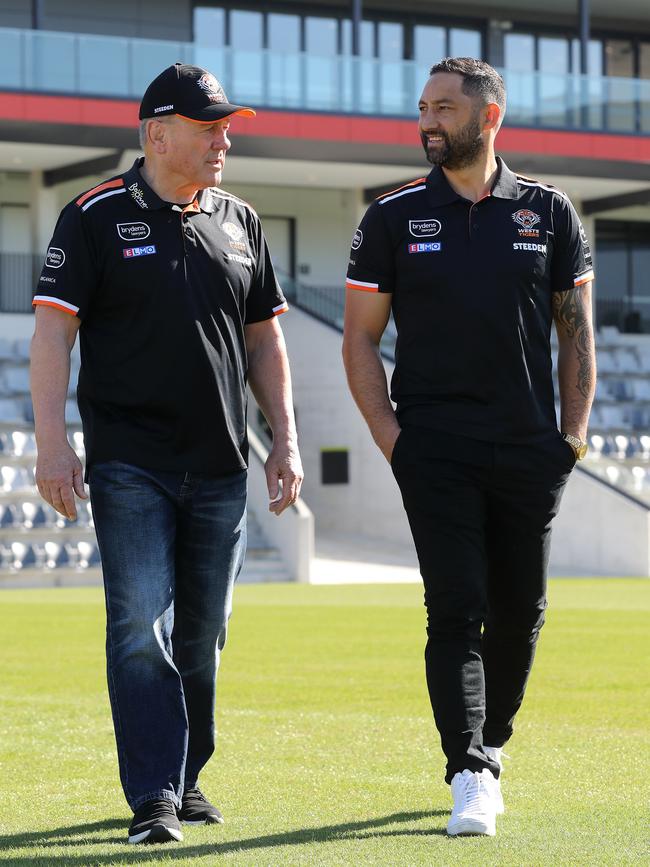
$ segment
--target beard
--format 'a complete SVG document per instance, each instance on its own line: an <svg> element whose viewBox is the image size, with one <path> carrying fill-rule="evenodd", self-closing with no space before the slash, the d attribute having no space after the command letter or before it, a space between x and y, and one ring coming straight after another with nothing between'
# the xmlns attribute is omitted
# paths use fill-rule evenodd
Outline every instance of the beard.
<svg viewBox="0 0 650 867"><path fill-rule="evenodd" d="M466 125L451 135L441 131L435 134L442 136L444 142L440 145L431 145L428 141L428 137L424 132L420 133L427 160L433 165L444 167L451 170L460 170L473 164L484 150L485 145L481 135L481 126L478 112Z"/></svg>

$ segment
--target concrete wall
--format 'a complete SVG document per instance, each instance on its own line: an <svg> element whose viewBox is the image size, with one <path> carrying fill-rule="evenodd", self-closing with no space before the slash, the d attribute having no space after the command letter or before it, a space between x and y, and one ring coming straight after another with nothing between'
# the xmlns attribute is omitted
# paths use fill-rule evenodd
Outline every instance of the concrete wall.
<svg viewBox="0 0 650 867"><path fill-rule="evenodd" d="M317 286L344 286L351 239L358 224L359 212L358 201L360 193L355 190L329 189L300 187L292 188L225 183L225 188L250 203L261 216L278 217L293 217L296 221L296 251L297 277L303 284Z"/></svg>
<svg viewBox="0 0 650 867"><path fill-rule="evenodd" d="M348 390L341 355L342 334L294 308L280 318L290 357L300 446L305 473L303 496L315 516L317 533L322 530L391 539L411 545L410 531L401 506L400 495L388 464L371 439L369 432ZM340 448L349 450L349 484L321 484L321 449ZM387 376L392 365L386 364Z"/></svg>

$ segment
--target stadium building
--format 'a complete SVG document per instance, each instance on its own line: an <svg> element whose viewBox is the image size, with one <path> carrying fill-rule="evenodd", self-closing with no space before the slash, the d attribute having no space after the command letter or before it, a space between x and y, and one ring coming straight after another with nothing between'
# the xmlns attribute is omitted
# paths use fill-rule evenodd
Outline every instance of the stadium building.
<svg viewBox="0 0 650 867"><path fill-rule="evenodd" d="M416 130L417 101L430 66L445 56L480 56L502 71L508 87L508 111L496 148L514 170L561 187L575 203L595 252L595 309L600 377L591 428L591 458L573 474L558 524L553 569L570 573L650 574L650 10L646 0L622 0L614 7L602 0L548 0L543 4L480 0L436 3L406 0L397 8L386 0L323 0L319 2L193 2L189 0L0 0L0 441L2 465L0 516L0 582L72 574L85 581L98 564L90 513L72 527L40 506L32 485L33 446L27 372L31 294L59 211L76 193L128 168L138 155L137 118L140 95L158 71L178 60L205 66L218 76L231 100L257 108L256 119L234 118L224 185L258 210L293 311L282 321L292 359L297 417L306 474L303 505L287 521L268 523L261 467L265 433L260 415L252 410L251 519L253 542L250 577L309 579L314 524L317 546L331 556L384 545L413 549L395 485L347 392L340 357L344 283L350 240L366 206L376 195L428 172ZM68 409L71 435L80 428L72 391ZM390 329L384 346L387 373L392 369Z"/></svg>

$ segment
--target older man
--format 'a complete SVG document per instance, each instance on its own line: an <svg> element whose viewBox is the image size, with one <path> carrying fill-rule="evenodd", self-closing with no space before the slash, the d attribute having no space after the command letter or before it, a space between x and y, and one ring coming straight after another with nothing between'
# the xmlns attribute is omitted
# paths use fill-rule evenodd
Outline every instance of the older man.
<svg viewBox="0 0 650 867"><path fill-rule="evenodd" d="M67 441L64 412L69 375L69 355L79 330L82 361L78 389L87 456L87 476L102 559L106 600L108 680L122 785L134 815L129 831L130 843L182 840L181 823L221 823L222 815L198 789L198 776L213 752L216 673L230 615L233 585L244 558L246 531L246 383L248 379L273 431L273 446L266 467L271 510L278 515L298 498L302 477L293 416L288 360L277 316L287 310L257 215L245 202L219 188L229 145L230 118L255 115L251 108L230 104L219 82L205 69L178 63L163 71L147 88L140 109L143 155L130 170L79 195L61 211L34 298L36 325L32 348L32 385L38 449L36 480L42 496L67 518L76 518L75 495L85 498L81 464Z"/></svg>

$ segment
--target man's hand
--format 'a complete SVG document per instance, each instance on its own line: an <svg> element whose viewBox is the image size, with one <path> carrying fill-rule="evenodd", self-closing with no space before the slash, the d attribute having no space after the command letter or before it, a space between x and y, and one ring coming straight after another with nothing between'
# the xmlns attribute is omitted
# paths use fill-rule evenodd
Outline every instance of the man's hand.
<svg viewBox="0 0 650 867"><path fill-rule="evenodd" d="M392 454L397 440L401 432L400 426L396 422L385 429L382 429L381 433L374 436L375 441L381 451L390 465L392 458Z"/></svg>
<svg viewBox="0 0 650 867"><path fill-rule="evenodd" d="M274 444L265 465L265 470L270 501L268 510L279 516L287 507L293 505L299 496L303 477L303 471L297 445L284 443Z"/></svg>
<svg viewBox="0 0 650 867"><path fill-rule="evenodd" d="M74 494L83 499L88 498L83 481L83 470L80 460L70 445L66 443L62 448L47 450L39 449L36 466L35 479L40 495L62 515L72 521L76 520L77 514Z"/></svg>

